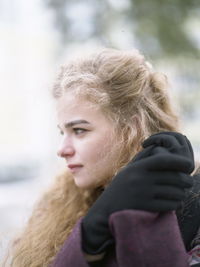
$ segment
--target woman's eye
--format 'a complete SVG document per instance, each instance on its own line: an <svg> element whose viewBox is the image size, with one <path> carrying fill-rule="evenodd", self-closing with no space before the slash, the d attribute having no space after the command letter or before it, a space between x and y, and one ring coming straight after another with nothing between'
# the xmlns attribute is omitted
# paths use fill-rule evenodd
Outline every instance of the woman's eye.
<svg viewBox="0 0 200 267"><path fill-rule="evenodd" d="M62 131L59 132L61 133L59 134L64 135L64 132Z"/></svg>
<svg viewBox="0 0 200 267"><path fill-rule="evenodd" d="M79 128L73 128L73 131L76 132L74 133L78 135L85 132L86 130L87 129Z"/></svg>

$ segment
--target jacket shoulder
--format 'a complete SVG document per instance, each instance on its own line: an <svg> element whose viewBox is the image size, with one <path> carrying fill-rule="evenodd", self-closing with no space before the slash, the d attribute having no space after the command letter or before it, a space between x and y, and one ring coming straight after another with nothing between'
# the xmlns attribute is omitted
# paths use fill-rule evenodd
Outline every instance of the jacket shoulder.
<svg viewBox="0 0 200 267"><path fill-rule="evenodd" d="M200 227L200 173L196 173L191 177L193 180L193 184L192 188L187 191L186 197L181 206L176 212L177 217L179 226L182 236L184 242L187 250L190 250L193 246L193 241L195 238L197 234Z"/></svg>

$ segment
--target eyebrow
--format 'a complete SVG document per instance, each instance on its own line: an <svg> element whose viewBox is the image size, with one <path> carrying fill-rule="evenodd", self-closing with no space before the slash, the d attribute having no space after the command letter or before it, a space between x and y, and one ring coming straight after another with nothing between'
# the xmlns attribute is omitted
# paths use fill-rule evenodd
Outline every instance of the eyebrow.
<svg viewBox="0 0 200 267"><path fill-rule="evenodd" d="M64 127L67 128L73 127L74 125L81 124L91 124L87 121L85 120L75 120L64 124ZM61 129L61 128L58 124L57 127Z"/></svg>

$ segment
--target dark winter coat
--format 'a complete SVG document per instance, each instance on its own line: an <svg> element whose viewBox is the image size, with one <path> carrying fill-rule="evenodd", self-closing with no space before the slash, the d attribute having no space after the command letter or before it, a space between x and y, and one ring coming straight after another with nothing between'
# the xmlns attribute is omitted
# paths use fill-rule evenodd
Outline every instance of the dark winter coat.
<svg viewBox="0 0 200 267"><path fill-rule="evenodd" d="M200 223L200 198L198 195L200 191L200 175L194 176L194 187L188 192L187 197L183 204L177 212L154 213L137 210L126 210L114 213L110 217L109 226L115 240L115 246L111 247L100 264L99 266L106 267L189 267L195 260L193 256L190 252L196 245L200 244L200 230L198 234ZM56 256L55 260L51 266L54 267L90 267L85 259L81 246L81 223L82 219L80 219L75 226L72 232ZM199 267L199 264L191 266Z"/></svg>

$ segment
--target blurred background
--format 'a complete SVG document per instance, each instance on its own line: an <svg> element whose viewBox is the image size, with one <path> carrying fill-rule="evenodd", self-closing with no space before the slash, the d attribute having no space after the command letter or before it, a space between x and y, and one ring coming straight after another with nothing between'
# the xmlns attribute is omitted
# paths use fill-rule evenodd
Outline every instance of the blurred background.
<svg viewBox="0 0 200 267"><path fill-rule="evenodd" d="M0 110L1 128L0 135L0 256L1 257L9 241L19 229L24 226L35 202L52 181L64 163L56 154L60 139L56 123L55 105L50 94L50 89L59 65L64 62L69 55L79 53L104 46L125 49L136 48L140 50L153 65L156 70L162 71L168 76L171 86L171 92L182 120L183 131L191 141L194 148L196 161L200 161L200 21L200 0L147 0L75 0L0 0Z"/></svg>

